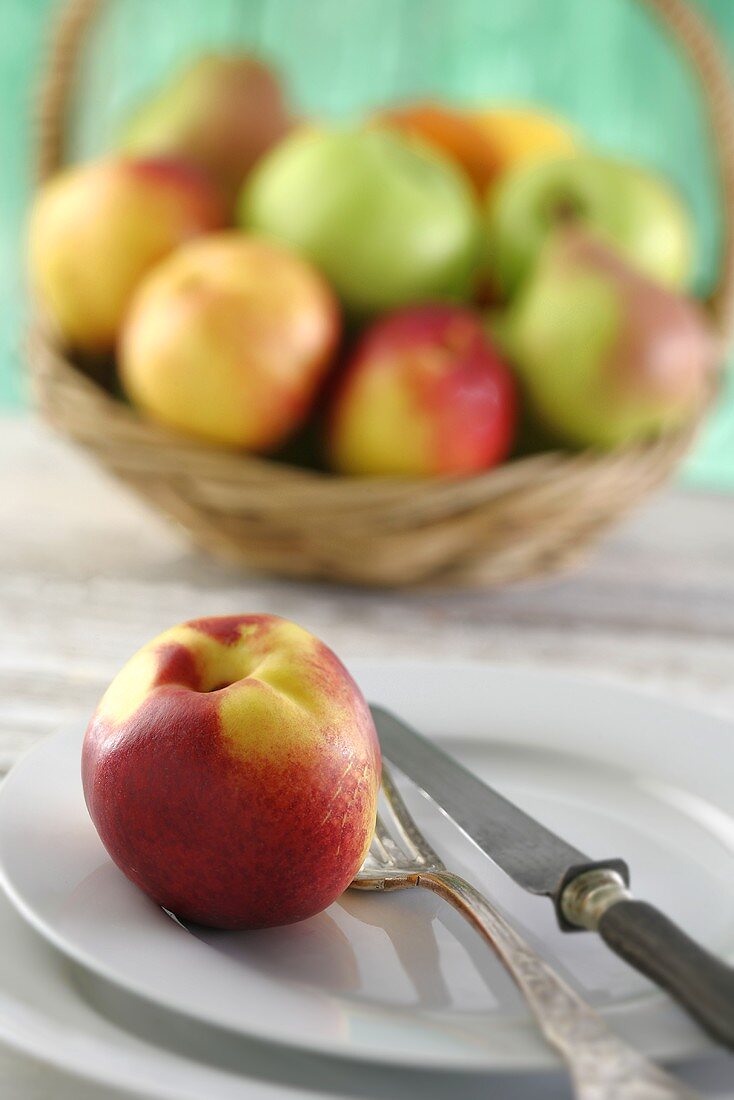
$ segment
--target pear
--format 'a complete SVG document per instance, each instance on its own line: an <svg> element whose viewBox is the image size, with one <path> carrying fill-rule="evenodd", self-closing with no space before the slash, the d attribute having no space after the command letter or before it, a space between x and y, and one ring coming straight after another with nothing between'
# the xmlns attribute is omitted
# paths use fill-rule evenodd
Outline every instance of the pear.
<svg viewBox="0 0 734 1100"><path fill-rule="evenodd" d="M290 129L293 121L280 84L274 72L260 60L248 54L204 54L181 71L133 116L122 138L123 149L134 154L173 155L193 162L208 173L232 202L254 163Z"/></svg>
<svg viewBox="0 0 734 1100"><path fill-rule="evenodd" d="M535 270L501 322L502 342L515 364L531 408L538 421L558 439L569 444L606 449L658 436L683 424L705 400L719 351L718 341L701 307L689 298L657 285L596 239L574 226L561 227L548 243Z"/></svg>

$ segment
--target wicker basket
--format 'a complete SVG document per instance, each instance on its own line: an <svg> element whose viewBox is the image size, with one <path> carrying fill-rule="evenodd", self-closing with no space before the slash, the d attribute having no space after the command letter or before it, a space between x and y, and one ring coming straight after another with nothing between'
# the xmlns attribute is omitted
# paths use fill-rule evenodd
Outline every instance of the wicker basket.
<svg viewBox="0 0 734 1100"><path fill-rule="evenodd" d="M66 359L63 350L37 323L30 339L30 368L36 400L45 418L61 432L92 452L102 465L182 526L203 549L248 566L276 573L368 585L403 586L431 583L497 585L554 572L575 562L607 528L671 474L691 444L697 425L653 443L608 453L548 453L521 459L482 475L464 479L347 479L195 444L150 425ZM713 135L726 222L723 254L716 289L708 304L718 330L728 338L734 315L734 100L726 66L713 38L687 0L644 0L678 41L698 74ZM65 114L78 54L100 0L70 0L58 25L41 99L40 136L40 175L43 180L63 163Z"/></svg>

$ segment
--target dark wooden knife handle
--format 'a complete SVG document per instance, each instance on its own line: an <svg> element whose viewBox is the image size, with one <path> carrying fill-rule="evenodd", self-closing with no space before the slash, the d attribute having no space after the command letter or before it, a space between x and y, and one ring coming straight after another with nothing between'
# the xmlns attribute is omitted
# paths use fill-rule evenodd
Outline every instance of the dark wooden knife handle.
<svg viewBox="0 0 734 1100"><path fill-rule="evenodd" d="M661 912L649 903L626 898L610 906L602 915L598 925L598 932L609 947L618 955L667 991L702 1027L712 1038L730 1049L734 1049L734 969L698 945Z"/></svg>

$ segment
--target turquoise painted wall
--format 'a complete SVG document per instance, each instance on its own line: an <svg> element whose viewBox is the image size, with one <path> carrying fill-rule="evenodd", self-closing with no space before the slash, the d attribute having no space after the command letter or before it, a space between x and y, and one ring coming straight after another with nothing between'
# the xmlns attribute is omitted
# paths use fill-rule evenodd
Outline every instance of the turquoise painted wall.
<svg viewBox="0 0 734 1100"><path fill-rule="evenodd" d="M77 154L86 155L109 147L129 109L183 56L203 47L248 43L274 60L289 79L294 97L305 111L336 117L348 116L375 101L412 95L448 94L458 101L493 99L541 101L575 121L599 146L648 163L672 177L691 204L700 234L696 289L705 290L715 269L719 226L707 139L701 121L697 92L688 71L649 18L632 0L427 0L110 0L89 44L79 88L72 141ZM31 121L33 89L56 0L0 0L0 285L3 307L0 316L0 407L24 407L22 339L25 305L22 253L23 226L32 179ZM730 377L717 409L684 476L695 485L734 488L734 378ZM734 3L730 0L694 0L713 21L728 50L734 57Z"/></svg>

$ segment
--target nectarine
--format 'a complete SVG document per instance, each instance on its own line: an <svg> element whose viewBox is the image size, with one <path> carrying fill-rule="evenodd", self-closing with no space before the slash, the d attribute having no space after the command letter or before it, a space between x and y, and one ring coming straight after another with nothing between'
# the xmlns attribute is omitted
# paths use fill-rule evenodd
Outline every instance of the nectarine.
<svg viewBox="0 0 734 1100"><path fill-rule="evenodd" d="M304 629L273 615L242 615L192 621L167 631L143 647L112 681L86 731L82 761L83 786L89 812L108 853L129 879L177 917L221 928L256 928L296 922L324 909L344 891L363 861L373 833L380 776L380 750L370 712L355 682L331 650Z"/></svg>
<svg viewBox="0 0 734 1100"><path fill-rule="evenodd" d="M232 231L204 238L178 251L148 276L133 301L121 341L120 369L123 387L135 404L159 423L206 441L256 450L275 448L303 419L327 368L338 338L339 318L337 303L327 284L310 264L276 244Z"/></svg>
<svg viewBox="0 0 734 1100"><path fill-rule="evenodd" d="M191 166L175 161L111 159L67 169L43 187L32 210L29 234L29 265L32 284L43 310L65 340L77 348L93 353L107 352L112 349L134 289L148 270L180 244L201 233L223 227L226 213L215 186Z"/></svg>
<svg viewBox="0 0 734 1100"><path fill-rule="evenodd" d="M334 397L330 418L329 449L332 466L341 473L360 475L401 475L412 476L468 474L489 468L505 458L513 441L517 403L514 379L485 332L480 317L470 309L440 303L406 308L376 322L363 338Z"/></svg>

